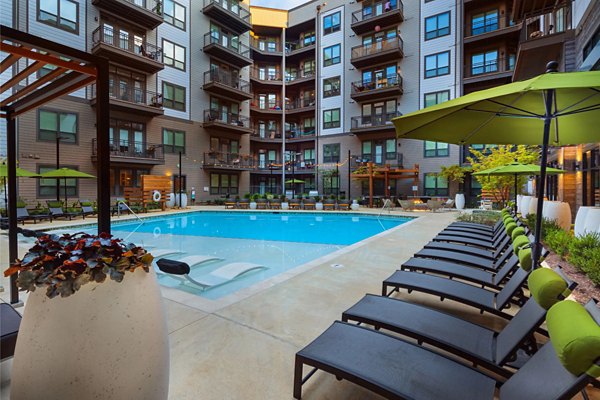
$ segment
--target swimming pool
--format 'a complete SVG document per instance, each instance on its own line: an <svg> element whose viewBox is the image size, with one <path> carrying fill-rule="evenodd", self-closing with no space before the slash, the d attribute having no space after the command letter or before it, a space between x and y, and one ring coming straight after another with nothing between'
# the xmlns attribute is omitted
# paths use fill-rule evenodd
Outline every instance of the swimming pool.
<svg viewBox="0 0 600 400"><path fill-rule="evenodd" d="M387 216L383 217L345 213L223 212L201 211L190 213L147 219L142 225L138 221L112 224L113 235L146 247L150 253L168 249L178 252L165 258L176 259L192 255L210 256L217 259L191 268L190 277L200 280L206 279L209 275L223 271L222 267L235 263L249 263L261 265L266 268L255 269L224 284L207 289L202 289L186 280L164 274L159 274L159 284L211 299L216 299L270 278L370 237L403 224L412 218ZM96 228L90 227L87 232L94 233Z"/></svg>

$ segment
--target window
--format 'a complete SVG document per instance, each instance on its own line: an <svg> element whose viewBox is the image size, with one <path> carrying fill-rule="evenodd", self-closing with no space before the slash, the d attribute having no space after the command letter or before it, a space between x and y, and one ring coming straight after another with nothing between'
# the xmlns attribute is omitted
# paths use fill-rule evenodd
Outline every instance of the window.
<svg viewBox="0 0 600 400"><path fill-rule="evenodd" d="M185 65L186 51L185 47L180 46L169 41L163 39L163 60L164 64L185 71Z"/></svg>
<svg viewBox="0 0 600 400"><path fill-rule="evenodd" d="M425 40L430 40L438 37L445 36L450 34L450 12L446 12L425 19Z"/></svg>
<svg viewBox="0 0 600 400"><path fill-rule="evenodd" d="M450 72L449 64L450 52L446 51L441 53L425 56L425 79L449 74Z"/></svg>
<svg viewBox="0 0 600 400"><path fill-rule="evenodd" d="M371 161L377 164L383 164L385 160L391 161L396 159L397 155L396 150L396 139L387 139L385 140L367 141L363 141L361 145L361 156L362 162L367 162Z"/></svg>
<svg viewBox="0 0 600 400"><path fill-rule="evenodd" d="M184 87L165 82L163 82L163 106L169 108L181 111L185 111L186 109L185 89Z"/></svg>
<svg viewBox="0 0 600 400"><path fill-rule="evenodd" d="M309 148L311 149L304 149L303 159L306 164L314 164L315 162L315 149L313 148Z"/></svg>
<svg viewBox="0 0 600 400"><path fill-rule="evenodd" d="M449 156L449 147L448 143L437 142L433 141L424 141L424 156L429 158L430 157L445 157Z"/></svg>
<svg viewBox="0 0 600 400"><path fill-rule="evenodd" d="M472 75L477 75L481 74L494 72L498 71L498 50L493 50L483 53L473 54L471 57L471 71Z"/></svg>
<svg viewBox="0 0 600 400"><path fill-rule="evenodd" d="M600 41L600 26L599 26L593 35L585 45L583 49L583 59L585 60L590 54L595 47Z"/></svg>
<svg viewBox="0 0 600 400"><path fill-rule="evenodd" d="M177 153L181 152L185 155L185 132L181 131L164 128L163 131L163 149L164 153Z"/></svg>
<svg viewBox="0 0 600 400"><path fill-rule="evenodd" d="M238 184L238 174L218 174L214 173L210 175L210 195L236 195L239 193Z"/></svg>
<svg viewBox="0 0 600 400"><path fill-rule="evenodd" d="M483 13L477 14L472 17L471 24L471 34L476 35L496 30L499 28L498 21L498 10L494 10Z"/></svg>
<svg viewBox="0 0 600 400"><path fill-rule="evenodd" d="M323 27L324 35L325 35L336 32L340 30L340 18L341 14L340 12L336 12L336 13L329 15L325 16L323 19Z"/></svg>
<svg viewBox="0 0 600 400"><path fill-rule="evenodd" d="M45 141L55 141L58 135L60 138L61 143L77 143L78 121L78 115L73 113L58 112L46 110L40 110L38 114L39 119L38 140Z"/></svg>
<svg viewBox="0 0 600 400"><path fill-rule="evenodd" d="M339 76L332 78L324 79L323 84L323 97L328 98L326 97L331 97L340 95L340 76Z"/></svg>
<svg viewBox="0 0 600 400"><path fill-rule="evenodd" d="M323 52L324 58L324 65L325 67L340 63L341 59L340 58L341 44L337 44L332 46L324 48Z"/></svg>
<svg viewBox="0 0 600 400"><path fill-rule="evenodd" d="M450 93L447 89L446 91L441 91L437 92L427 93L424 96L424 108L425 108L448 101Z"/></svg>
<svg viewBox="0 0 600 400"><path fill-rule="evenodd" d="M325 129L336 128L340 127L340 108L335 108L337 109L325 110L323 112L323 122L324 120L323 127Z"/></svg>
<svg viewBox="0 0 600 400"><path fill-rule="evenodd" d="M51 198L55 199L57 196L57 179L38 179L38 197L43 198ZM60 179L59 185L60 195L65 196L65 186L67 196L71 198L78 198L78 192L77 179L71 178L69 179ZM56 165L43 165L38 167L38 173L42 174L56 169ZM61 167L66 167L77 170L80 169L76 166L61 165Z"/></svg>
<svg viewBox="0 0 600 400"><path fill-rule="evenodd" d="M340 183L340 179L339 172L337 175L335 170L331 170L329 171L325 171L323 175L323 195L335 195L339 194Z"/></svg>
<svg viewBox="0 0 600 400"><path fill-rule="evenodd" d="M187 176L182 174L181 176L177 174L173 174L175 175L172 175L172 179L174 191L174 193L178 193L181 191L180 190L185 192L187 188Z"/></svg>
<svg viewBox="0 0 600 400"><path fill-rule="evenodd" d="M448 196L448 183L447 179L435 173L426 173L424 183L424 191L426 196Z"/></svg>
<svg viewBox="0 0 600 400"><path fill-rule="evenodd" d="M386 139L385 144L386 149L385 154L385 158L388 160L392 160L396 158L396 139Z"/></svg>
<svg viewBox="0 0 600 400"><path fill-rule="evenodd" d="M324 144L323 147L323 162L326 163L336 163L340 161L340 146L339 142L334 144Z"/></svg>
<svg viewBox="0 0 600 400"><path fill-rule="evenodd" d="M38 6L37 21L74 33L78 33L78 25L79 5L77 2L70 0L38 0Z"/></svg>
<svg viewBox="0 0 600 400"><path fill-rule="evenodd" d="M163 3L164 6L163 19L168 23L175 26L180 29L185 30L186 26L186 11L185 7L176 2L172 0L164 0Z"/></svg>
<svg viewBox="0 0 600 400"><path fill-rule="evenodd" d="M305 32L301 37L301 43L302 43L301 47L306 47L315 44L316 38L315 32L313 31L308 31L310 32Z"/></svg>

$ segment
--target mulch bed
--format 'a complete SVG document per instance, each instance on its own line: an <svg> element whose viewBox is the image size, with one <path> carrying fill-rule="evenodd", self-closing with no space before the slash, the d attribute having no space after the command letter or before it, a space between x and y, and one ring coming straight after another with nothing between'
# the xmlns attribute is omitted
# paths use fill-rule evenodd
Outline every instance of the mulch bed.
<svg viewBox="0 0 600 400"><path fill-rule="evenodd" d="M551 253L545 260L549 267L561 266L564 272L569 278L578 283L578 284L572 294L575 299L582 304L585 304L592 298L600 300L600 286L595 285L584 273L576 269L573 265L562 259L554 253Z"/></svg>

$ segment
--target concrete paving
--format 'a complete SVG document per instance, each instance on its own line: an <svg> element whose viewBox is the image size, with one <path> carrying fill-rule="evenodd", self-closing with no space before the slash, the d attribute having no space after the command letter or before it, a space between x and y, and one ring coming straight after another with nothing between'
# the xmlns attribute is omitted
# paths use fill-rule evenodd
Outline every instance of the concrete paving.
<svg viewBox="0 0 600 400"><path fill-rule="evenodd" d="M403 213L392 210L391 214L418 216L414 221L339 251L333 255L298 268L294 272L267 284L263 284L220 302L197 301L162 290L168 319L171 362L169 400L197 399L292 399L292 391L295 353L315 338L345 311L366 293L380 294L382 280L386 278L444 227L456 218L457 212L428 212ZM374 394L346 381L338 381L329 374L319 371L303 386L303 399L345 399L379 399ZM433 306L500 330L506 322L494 316L484 315L451 301L440 303L438 299L427 295L401 293L398 297ZM8 399L10 387L9 378L10 362L3 362L2 400ZM3 234L0 240L3 271L7 264L7 238ZM24 252L29 244L24 243L19 249ZM1 296L5 301L9 297L6 290ZM8 289L7 280L3 278L2 283ZM339 264L343 267L333 268L331 264Z"/></svg>

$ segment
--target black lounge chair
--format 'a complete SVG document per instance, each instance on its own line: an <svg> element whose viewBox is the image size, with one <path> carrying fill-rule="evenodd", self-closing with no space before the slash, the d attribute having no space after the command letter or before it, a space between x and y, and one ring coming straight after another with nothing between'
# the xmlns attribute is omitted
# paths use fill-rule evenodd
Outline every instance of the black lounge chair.
<svg viewBox="0 0 600 400"><path fill-rule="evenodd" d="M535 291L532 296L499 333L495 331L452 315L421 305L402 300L368 294L341 315L344 322L354 321L371 325L378 329L383 328L416 339L419 344L426 343L456 355L507 378L512 375L513 371L505 369L506 364L516 359L516 353L519 348L523 348L530 354L537 348L533 334L544 321L547 310L538 303L539 292ZM575 282L567 280L567 292L557 296L556 301L560 300L576 286ZM538 281L540 286L554 286L554 282L542 275ZM547 307L551 306L541 301ZM545 287L541 290L549 290Z"/></svg>
<svg viewBox="0 0 600 400"><path fill-rule="evenodd" d="M511 243L511 238L507 236L495 247L483 248L483 246L474 245L470 245L466 243L453 243L449 241L435 241L437 237L432 241L427 244L423 247L429 249L448 250L460 253L483 257L491 260L495 260L502 256L503 252L505 252Z"/></svg>
<svg viewBox="0 0 600 400"><path fill-rule="evenodd" d="M84 201L79 203L81 204L80 205L82 210L81 215L83 216L84 220L86 216L93 215L97 214L96 210L94 210L92 202Z"/></svg>
<svg viewBox="0 0 600 400"><path fill-rule="evenodd" d="M442 300L447 299L454 300L479 309L482 313L486 311L510 320L512 316L503 312L512 302L522 306L527 299L523 293L522 288L530 272L518 268L500 291L487 290L470 284L438 276L408 271L397 271L382 282L382 295L389 296L402 288L407 289L409 293L416 291L439 296Z"/></svg>
<svg viewBox="0 0 600 400"><path fill-rule="evenodd" d="M47 220L52 221L52 216L47 214L30 214L26 208L22 207L23 208L17 208L17 221L22 223L24 225L26 221L33 221L35 225L39 219L40 220Z"/></svg>
<svg viewBox="0 0 600 400"><path fill-rule="evenodd" d="M10 305L6 303L0 303L0 359L3 360L13 356L16 344L18 332L20 327L21 315Z"/></svg>
<svg viewBox="0 0 600 400"><path fill-rule="evenodd" d="M495 272L502 265L494 260L489 258L486 256L481 256L463 253L459 253L453 249L451 250L432 248L434 249L425 248L413 254L415 257L436 259L456 262L462 264Z"/></svg>
<svg viewBox="0 0 600 400"><path fill-rule="evenodd" d="M595 380L584 372L576 375L568 371L557 355L551 340L538 351L513 375L503 383L492 377L425 348L372 329L336 321L326 331L297 353L295 358L294 397L301 400L302 385L319 369L331 373L339 379L345 379L390 399L435 400L495 399L496 385L500 385L498 392L499 400L567 400ZM596 310L588 309L597 324L600 320L595 304ZM303 365L311 366L315 368L303 378ZM598 358L588 368L600 367ZM597 357L598 353L593 353L592 357Z"/></svg>
<svg viewBox="0 0 600 400"><path fill-rule="evenodd" d="M47 204L49 209L50 215L51 215L53 219L62 218L68 218L68 220L70 220L74 217L80 216L82 214L80 213L76 213L68 212L64 211L62 204L62 202L51 201L47 201Z"/></svg>

